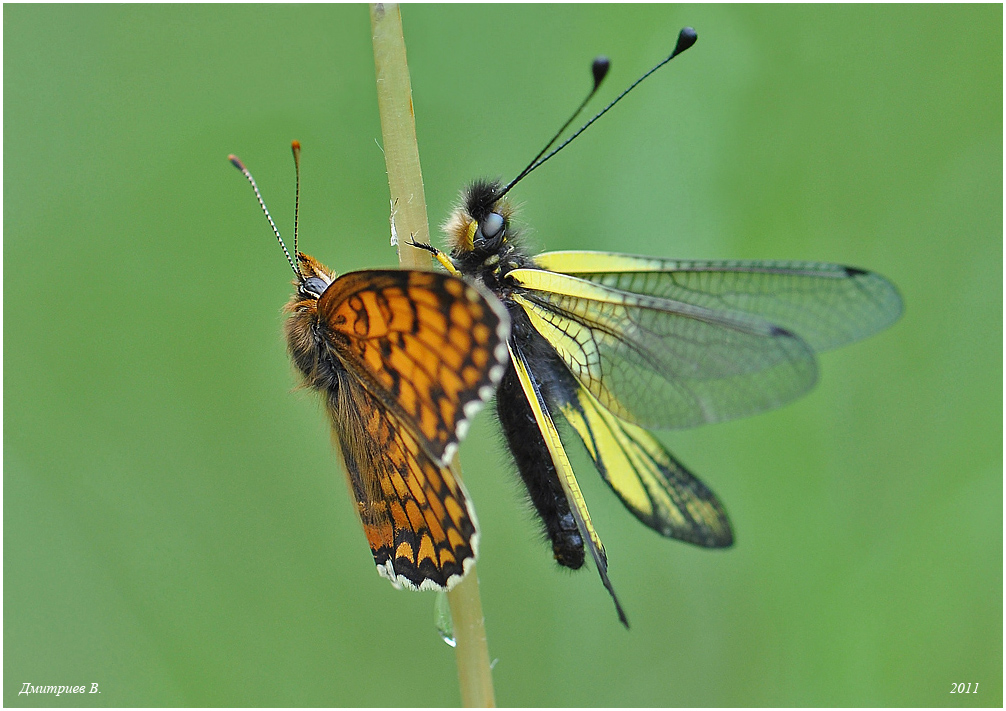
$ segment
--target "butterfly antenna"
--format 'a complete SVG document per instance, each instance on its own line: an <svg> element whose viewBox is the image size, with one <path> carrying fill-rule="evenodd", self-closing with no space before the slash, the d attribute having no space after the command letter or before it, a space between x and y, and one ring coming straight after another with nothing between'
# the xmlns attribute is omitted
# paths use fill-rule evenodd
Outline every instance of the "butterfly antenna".
<svg viewBox="0 0 1006 711"><path fill-rule="evenodd" d="M244 175L251 185L254 191L256 197L284 253L294 272L301 281L305 278L292 258L281 236L280 232L275 224L263 199L254 178L239 158L232 154L227 157L233 165Z"/></svg>
<svg viewBox="0 0 1006 711"><path fill-rule="evenodd" d="M561 151L637 86L651 75L678 55L693 46L697 40L697 33L692 27L685 27L679 33L676 45L673 52L640 77L621 93L603 109L557 147L546 155L542 156L557 139L579 113L598 88L600 81L597 77L598 62L603 60L605 66L601 76L602 81L607 70L607 60L603 58L595 59L593 67L595 79L595 87L570 119L535 159L513 180L494 196L497 199L501 198L521 180Z"/></svg>
<svg viewBox="0 0 1006 711"><path fill-rule="evenodd" d="M291 145L295 164L295 199L294 222L294 253L299 255L298 244L298 230L299 208L299 184L300 180L299 169L300 145L299 141L294 140Z"/></svg>

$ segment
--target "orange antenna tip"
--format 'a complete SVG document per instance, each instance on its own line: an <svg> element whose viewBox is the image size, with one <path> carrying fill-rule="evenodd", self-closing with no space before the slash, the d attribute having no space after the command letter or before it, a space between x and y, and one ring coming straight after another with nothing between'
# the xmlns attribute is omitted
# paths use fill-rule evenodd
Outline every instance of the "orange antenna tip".
<svg viewBox="0 0 1006 711"><path fill-rule="evenodd" d="M234 154L230 154L227 159L238 169L245 172L246 168L240 159Z"/></svg>

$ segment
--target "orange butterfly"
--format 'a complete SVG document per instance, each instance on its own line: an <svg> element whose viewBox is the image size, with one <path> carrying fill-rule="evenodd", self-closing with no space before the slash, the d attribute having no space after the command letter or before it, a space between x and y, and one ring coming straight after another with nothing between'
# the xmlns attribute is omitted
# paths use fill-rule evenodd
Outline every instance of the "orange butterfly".
<svg viewBox="0 0 1006 711"><path fill-rule="evenodd" d="M338 276L314 259L297 251L295 226L294 248L296 261L289 254L252 177L237 157L229 159L247 177L296 275L295 292L285 310L289 315L285 328L289 352L306 385L322 393L343 458L349 486L379 573L399 588L448 590L462 579L475 560L478 552L478 527L474 509L461 481L449 470L449 463L467 430L470 419L493 394L508 361L509 318L503 306L484 289L447 274L415 270L365 270ZM293 143L299 194L299 143Z"/></svg>

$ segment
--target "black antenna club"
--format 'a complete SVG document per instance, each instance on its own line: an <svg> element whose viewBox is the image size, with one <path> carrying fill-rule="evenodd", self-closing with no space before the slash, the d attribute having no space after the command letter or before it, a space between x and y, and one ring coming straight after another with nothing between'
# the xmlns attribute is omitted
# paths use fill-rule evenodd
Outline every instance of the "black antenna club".
<svg viewBox="0 0 1006 711"><path fill-rule="evenodd" d="M673 52L641 76L621 93L604 108L552 151L546 154L594 95L608 72L610 63L606 57L597 57L592 64L592 71L594 79L594 86L578 107L560 129L532 161L509 183L500 191L493 196L496 200L500 199L525 177L560 152L644 80L677 56L694 45L697 40L697 33L692 27L686 27L680 30Z"/></svg>

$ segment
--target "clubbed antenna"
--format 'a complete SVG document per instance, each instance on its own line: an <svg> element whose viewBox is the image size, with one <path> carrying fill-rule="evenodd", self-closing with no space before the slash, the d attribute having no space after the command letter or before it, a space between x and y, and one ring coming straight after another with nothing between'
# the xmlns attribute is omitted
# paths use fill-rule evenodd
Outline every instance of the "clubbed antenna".
<svg viewBox="0 0 1006 711"><path fill-rule="evenodd" d="M299 255L298 244L298 230L299 208L299 185L300 179L299 170L300 142L295 140L291 144L295 165L295 200L294 223L294 251L295 255Z"/></svg>
<svg viewBox="0 0 1006 711"><path fill-rule="evenodd" d="M497 199L501 198L521 180L561 151L644 80L677 56L695 44L697 37L696 31L690 27L685 27L679 33L676 45L673 52L640 77L621 93L603 109L556 148L542 158L542 156L568 126L596 91L608 68L608 60L602 57L595 59L592 69L595 79L595 87L573 115L534 160L513 180L494 196ZM603 62L603 70L598 80L598 62Z"/></svg>
<svg viewBox="0 0 1006 711"><path fill-rule="evenodd" d="M607 57L599 56L593 60L592 71L594 82L592 89L569 118L552 138L525 168L503 191L498 197L500 197L532 170L538 161L552 146L573 121L578 116L589 101L596 93L604 79L610 67L610 62Z"/></svg>

